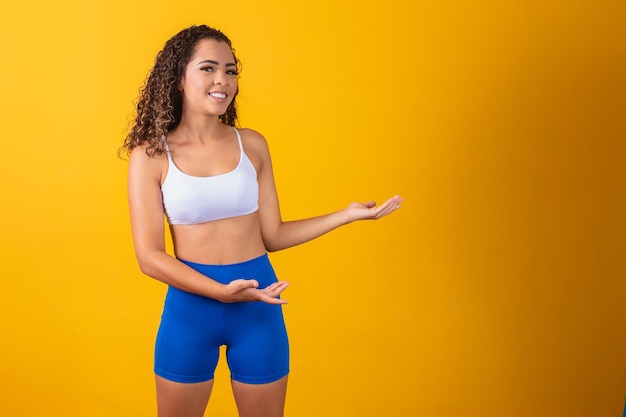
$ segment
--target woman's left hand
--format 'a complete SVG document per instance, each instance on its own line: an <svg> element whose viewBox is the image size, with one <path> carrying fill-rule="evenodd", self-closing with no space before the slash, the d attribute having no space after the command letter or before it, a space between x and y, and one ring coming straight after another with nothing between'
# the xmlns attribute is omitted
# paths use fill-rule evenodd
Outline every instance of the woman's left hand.
<svg viewBox="0 0 626 417"><path fill-rule="evenodd" d="M376 201L371 201L363 203L354 202L348 206L347 211L350 221L361 220L375 220L390 214L399 208L403 200L400 196L397 195L385 201L382 205L376 206Z"/></svg>

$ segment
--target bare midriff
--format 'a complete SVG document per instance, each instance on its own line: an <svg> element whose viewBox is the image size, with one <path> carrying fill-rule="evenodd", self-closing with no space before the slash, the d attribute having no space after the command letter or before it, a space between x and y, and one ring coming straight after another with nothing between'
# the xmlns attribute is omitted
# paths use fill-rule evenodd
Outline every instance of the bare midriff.
<svg viewBox="0 0 626 417"><path fill-rule="evenodd" d="M216 220L204 223L191 225L171 225L170 229L176 258L197 263L221 265L237 263L256 258L262 255L266 252L261 233L259 216L258 211L247 215L224 219Z"/></svg>

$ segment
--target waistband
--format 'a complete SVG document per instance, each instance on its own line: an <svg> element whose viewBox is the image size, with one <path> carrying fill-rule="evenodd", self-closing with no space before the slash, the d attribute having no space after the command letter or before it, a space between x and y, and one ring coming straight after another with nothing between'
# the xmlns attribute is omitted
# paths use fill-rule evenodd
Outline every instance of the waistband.
<svg viewBox="0 0 626 417"><path fill-rule="evenodd" d="M203 267L203 266L210 267L233 267L242 266L242 267L255 265L256 264L261 264L268 260L269 260L267 252L258 257L247 260L241 262L226 264L210 264L198 263L190 261L185 260L180 258L176 258L180 261L190 266L194 266Z"/></svg>
<svg viewBox="0 0 626 417"><path fill-rule="evenodd" d="M217 281L226 284L235 279L241 278L246 279L257 279L261 286L261 281L265 282L267 278L275 280L275 276L267 253L258 257L248 260L236 263L226 264L204 264L178 259L182 262L200 273Z"/></svg>

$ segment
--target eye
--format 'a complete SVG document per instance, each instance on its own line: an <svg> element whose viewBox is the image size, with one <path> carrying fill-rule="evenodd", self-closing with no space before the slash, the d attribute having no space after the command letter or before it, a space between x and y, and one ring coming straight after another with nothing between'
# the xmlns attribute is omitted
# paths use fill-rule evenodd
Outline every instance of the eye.
<svg viewBox="0 0 626 417"><path fill-rule="evenodd" d="M205 67L204 67L199 68L203 71L209 72L213 72L214 70L215 69L211 66L207 66Z"/></svg>
<svg viewBox="0 0 626 417"><path fill-rule="evenodd" d="M238 71L234 70L228 70L227 73L229 75L235 76L239 75Z"/></svg>

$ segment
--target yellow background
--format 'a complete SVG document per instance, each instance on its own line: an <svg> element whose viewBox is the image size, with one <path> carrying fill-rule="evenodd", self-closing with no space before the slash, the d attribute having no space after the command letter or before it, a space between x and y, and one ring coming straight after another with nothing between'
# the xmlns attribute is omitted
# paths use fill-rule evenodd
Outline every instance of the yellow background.
<svg viewBox="0 0 626 417"><path fill-rule="evenodd" d="M397 192L407 199L401 210L385 220L351 225L309 244L270 255L281 278L291 282L285 313L292 345L292 370L287 406L288 416L620 417L626 387L625 308L626 180L626 4L622 1L445 1L431 0L174 2L157 0L91 2L63 0L10 2L0 13L2 150L0 160L2 301L0 305L0 413L5 416L130 417L155 416L151 354L165 287L138 272L131 244L125 195L126 162L116 158L138 90L164 40L191 23L206 23L223 29L232 39L243 66L240 97L241 123L265 133L272 150L284 218L293 219L339 209L352 200L384 199ZM226 368L221 364L208 416L235 416Z"/></svg>

